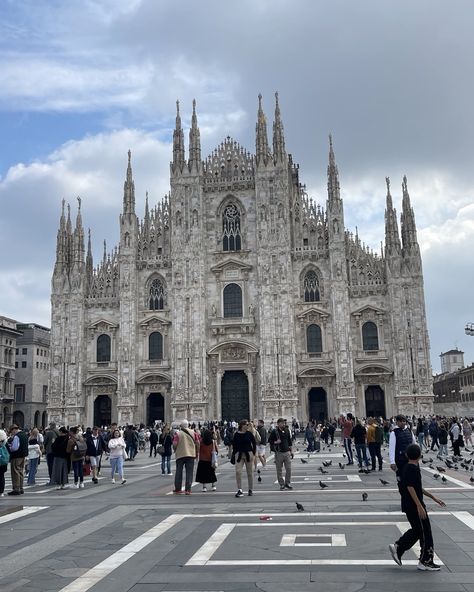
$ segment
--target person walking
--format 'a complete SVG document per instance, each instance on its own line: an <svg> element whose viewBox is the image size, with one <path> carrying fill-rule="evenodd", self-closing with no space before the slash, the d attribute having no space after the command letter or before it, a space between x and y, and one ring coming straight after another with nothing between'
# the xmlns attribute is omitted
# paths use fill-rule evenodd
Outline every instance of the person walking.
<svg viewBox="0 0 474 592"><path fill-rule="evenodd" d="M9 451L7 447L7 435L5 431L0 429L0 497L4 497L5 483L5 476L8 466L10 460L10 456Z"/></svg>
<svg viewBox="0 0 474 592"><path fill-rule="evenodd" d="M270 448L274 451L277 479L280 486L280 490L292 490L293 488L291 484L291 462L293 458L292 443L292 438L285 419L279 418L277 421L277 427L270 433L269 440ZM285 476L283 479L283 465L285 468Z"/></svg>
<svg viewBox="0 0 474 592"><path fill-rule="evenodd" d="M461 428L456 418L454 418L450 431L452 438L453 453L456 457L460 457L460 449L462 441Z"/></svg>
<svg viewBox="0 0 474 592"><path fill-rule="evenodd" d="M434 563L434 546L431 526L427 510L424 501L424 496L430 498L441 507L445 507L446 503L423 488L419 462L422 454L421 447L416 444L410 444L405 451L407 461L401 472L400 486L401 500L401 510L405 513L411 528L404 533L394 544L388 546L393 559L397 565L402 566L402 555L411 548L418 540L421 546L419 561L417 568L422 571L440 571L440 566Z"/></svg>
<svg viewBox="0 0 474 592"><path fill-rule="evenodd" d="M98 478L99 468L101 461L102 454L107 451L107 446L102 436L99 432L99 427L94 426L91 433L86 436L86 460L89 459L92 473L92 482L96 484L98 483Z"/></svg>
<svg viewBox="0 0 474 592"><path fill-rule="evenodd" d="M248 484L248 495L253 496L253 458L256 453L256 441L254 435L248 430L249 424L248 420L241 420L238 425L238 430L234 433L232 443L232 450L230 462L235 465L235 469L237 489L236 498L243 497L242 484L242 471L244 464L246 469Z"/></svg>
<svg viewBox="0 0 474 592"><path fill-rule="evenodd" d="M52 471L53 467L54 455L52 451L52 445L54 441L58 436L59 432L54 422L50 422L49 426L44 435L44 439L43 443L44 451L46 458L47 465L48 471L49 481L48 485L53 485L52 478Z"/></svg>
<svg viewBox="0 0 474 592"><path fill-rule="evenodd" d="M434 452L434 450L435 445L439 451L439 447L440 449L438 437L439 433L439 427L437 422L435 418L433 417L430 422L429 427L429 432L431 439L431 443L430 450Z"/></svg>
<svg viewBox="0 0 474 592"><path fill-rule="evenodd" d="M369 471L369 462L367 456L367 431L358 418L356 424L352 430L351 436L354 440L358 462L359 472L364 472L363 463L365 466L365 471Z"/></svg>
<svg viewBox="0 0 474 592"><path fill-rule="evenodd" d="M464 444L466 445L473 446L472 437L472 426L468 420L467 418L464 418L462 426L462 428L464 439Z"/></svg>
<svg viewBox="0 0 474 592"><path fill-rule="evenodd" d="M84 488L84 462L87 450L87 443L80 432L78 427L70 427L69 440L67 447L67 451L70 455L74 477L74 488Z"/></svg>
<svg viewBox="0 0 474 592"><path fill-rule="evenodd" d="M420 416L417 421L416 432L416 437L418 441L418 445L420 446L421 450L423 450L424 442L425 441L424 436L424 427L423 420Z"/></svg>
<svg viewBox="0 0 474 592"><path fill-rule="evenodd" d="M162 432L159 437L159 443L163 448L163 452L161 455L161 475L172 475L171 468L172 444L172 439L170 431L170 426L166 423Z"/></svg>
<svg viewBox="0 0 474 592"><path fill-rule="evenodd" d="M396 473L399 490L400 490L400 483L401 471L406 463L408 462L405 454L406 450L410 444L415 443L415 439L412 430L407 425L407 421L406 416L400 414L395 417L396 425L390 434L389 447L390 468Z"/></svg>
<svg viewBox="0 0 474 592"><path fill-rule="evenodd" d="M41 450L40 445L38 439L38 429L34 428L31 432L28 442L28 466L29 464L28 474L27 485L32 486L36 484L35 480L38 466L41 456Z"/></svg>
<svg viewBox="0 0 474 592"><path fill-rule="evenodd" d="M109 458L111 466L111 482L115 484L115 473L117 472L121 481L121 484L125 484L126 480L124 476L123 465L127 446L124 439L121 435L119 429L115 429L111 436L112 436L108 443L109 454Z"/></svg>
<svg viewBox="0 0 474 592"><path fill-rule="evenodd" d="M202 431L199 449L199 457L196 475L196 481L202 484L202 491L207 493L207 484L211 484L212 491L216 491L216 485L217 479L215 471L217 451L217 446L212 434L211 431L206 429Z"/></svg>
<svg viewBox="0 0 474 592"><path fill-rule="evenodd" d="M51 448L53 456L52 475L51 476L52 484L56 485L56 489L64 489L68 483L68 475L70 467L70 456L68 453L67 449L69 438L67 429L64 427L60 427L59 430L58 435L51 445Z"/></svg>
<svg viewBox="0 0 474 592"><path fill-rule="evenodd" d="M438 440L440 448L438 454L439 457L448 455L448 433L446 423L442 422L439 427L438 434Z"/></svg>
<svg viewBox="0 0 474 592"><path fill-rule="evenodd" d="M353 420L353 416L351 413L347 413L346 419L343 415L341 415L343 443L346 455L348 460L347 465L353 465L354 463L353 459L352 444L351 436L352 430L354 426Z"/></svg>
<svg viewBox="0 0 474 592"><path fill-rule="evenodd" d="M367 430L367 442L371 459L372 471L376 471L376 463L378 460L379 471L382 471L383 460L381 453L381 447L383 440L383 429L378 423L377 419L370 418L366 421L368 425Z"/></svg>
<svg viewBox="0 0 474 592"><path fill-rule="evenodd" d="M159 438L155 428L152 428L149 438L150 449L149 456L151 459L153 452L155 458L157 454L157 446Z"/></svg>
<svg viewBox="0 0 474 592"><path fill-rule="evenodd" d="M257 456L261 463L264 468L266 465L266 446L268 442L268 433L263 420L258 420L257 431L260 437L260 443L257 444Z"/></svg>
<svg viewBox="0 0 474 592"><path fill-rule="evenodd" d="M185 494L190 496L193 479L194 464L199 452L199 437L194 430L189 429L189 424L187 420L183 420L180 424L180 429L174 436L172 445L175 452L176 465L175 474L175 484L174 493L179 495L182 491L183 469L185 469Z"/></svg>
<svg viewBox="0 0 474 592"><path fill-rule="evenodd" d="M315 437L313 424L309 422L308 422L306 427L305 430L305 439L307 443L307 447L306 451L310 453L314 451L314 443Z"/></svg>
<svg viewBox="0 0 474 592"><path fill-rule="evenodd" d="M12 491L8 492L9 496L19 495L24 493L24 480L25 460L28 455L28 435L15 424L13 424L10 429L10 437L8 440L10 459L10 464L12 484Z"/></svg>

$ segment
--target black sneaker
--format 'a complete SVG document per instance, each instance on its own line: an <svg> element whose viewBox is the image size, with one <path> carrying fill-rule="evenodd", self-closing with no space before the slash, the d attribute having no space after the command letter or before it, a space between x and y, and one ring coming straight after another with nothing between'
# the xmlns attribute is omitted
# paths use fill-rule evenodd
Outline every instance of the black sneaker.
<svg viewBox="0 0 474 592"><path fill-rule="evenodd" d="M280 485L280 491L281 491L285 490L285 486L284 485Z"/></svg>
<svg viewBox="0 0 474 592"><path fill-rule="evenodd" d="M420 561L417 566L417 569L423 571L438 571L441 569L441 565L435 564L433 560L429 560L431 561L424 562Z"/></svg>
<svg viewBox="0 0 474 592"><path fill-rule="evenodd" d="M253 494L252 490L248 490L248 496L252 496Z"/></svg>
<svg viewBox="0 0 474 592"><path fill-rule="evenodd" d="M293 490L293 488L290 484L286 484L285 483L284 488L289 490Z"/></svg>
<svg viewBox="0 0 474 592"><path fill-rule="evenodd" d="M242 496L244 495L241 489L239 489L235 495L236 498L244 497Z"/></svg>
<svg viewBox="0 0 474 592"><path fill-rule="evenodd" d="M398 546L395 542L395 544L390 544L389 546L389 550L391 554L393 559L397 565L401 566L402 564L401 558L398 553Z"/></svg>

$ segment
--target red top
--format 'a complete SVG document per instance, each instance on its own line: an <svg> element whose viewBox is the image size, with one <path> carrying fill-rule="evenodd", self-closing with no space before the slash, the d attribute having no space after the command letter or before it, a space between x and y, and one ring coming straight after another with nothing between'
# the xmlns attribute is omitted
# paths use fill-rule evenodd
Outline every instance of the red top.
<svg viewBox="0 0 474 592"><path fill-rule="evenodd" d="M212 452L215 448L215 446L214 442L208 445L204 444L201 440L199 455L199 459L205 461L211 462L212 458Z"/></svg>

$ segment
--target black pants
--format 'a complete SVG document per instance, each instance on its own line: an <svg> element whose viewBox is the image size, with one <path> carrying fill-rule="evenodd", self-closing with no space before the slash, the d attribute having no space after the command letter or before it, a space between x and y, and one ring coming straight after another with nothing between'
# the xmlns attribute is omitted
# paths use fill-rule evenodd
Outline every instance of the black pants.
<svg viewBox="0 0 474 592"><path fill-rule="evenodd" d="M434 553L433 546L433 540L430 521L428 515L425 520L421 520L419 516L416 508L406 512L405 513L410 524L411 528L402 535L396 543L398 547L398 553L400 557L418 541L420 541L421 552L419 560L422 562L432 561Z"/></svg>
<svg viewBox="0 0 474 592"><path fill-rule="evenodd" d="M459 439L455 440L453 440L453 454L456 456L460 456L460 448Z"/></svg>
<svg viewBox="0 0 474 592"><path fill-rule="evenodd" d="M48 473L50 482L51 483L52 470L54 458L53 453L47 453L46 456L47 465L48 469Z"/></svg>
<svg viewBox="0 0 474 592"><path fill-rule="evenodd" d="M7 470L8 465L0 465L0 494L3 494L5 489L5 474Z"/></svg>
<svg viewBox="0 0 474 592"><path fill-rule="evenodd" d="M434 446L435 446L439 449L438 435L432 435L432 439L431 450L434 450Z"/></svg>
<svg viewBox="0 0 474 592"><path fill-rule="evenodd" d="M157 454L157 443L152 443L154 444L150 444L150 456L149 454L150 458L152 455L153 449L155 458Z"/></svg>
<svg viewBox="0 0 474 592"><path fill-rule="evenodd" d="M376 470L376 462L378 459L378 465L380 470L382 467L383 461L381 453L381 444L376 442L369 442L368 445L369 451L371 458L372 466L372 470Z"/></svg>
<svg viewBox="0 0 474 592"><path fill-rule="evenodd" d="M353 462L352 442L351 438L344 438L344 442L343 440L345 450L348 460L348 462L352 464Z"/></svg>

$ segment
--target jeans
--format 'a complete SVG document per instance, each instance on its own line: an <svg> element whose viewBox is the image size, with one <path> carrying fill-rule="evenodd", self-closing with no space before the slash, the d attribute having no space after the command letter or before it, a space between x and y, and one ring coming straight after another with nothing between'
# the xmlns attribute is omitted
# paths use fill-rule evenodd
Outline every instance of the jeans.
<svg viewBox="0 0 474 592"><path fill-rule="evenodd" d="M183 468L185 468L185 491L191 491L192 482L193 482L194 461L195 461L194 457L183 457L176 460L175 485L175 491L181 491L182 487L183 473Z"/></svg>
<svg viewBox="0 0 474 592"><path fill-rule="evenodd" d="M421 450L423 450L424 446L424 433L420 432L417 437L419 446L420 446Z"/></svg>
<svg viewBox="0 0 474 592"><path fill-rule="evenodd" d="M82 484L84 477L83 471L84 463L84 459L80 458L82 459L72 461L72 465L74 476L74 481L75 485L79 480Z"/></svg>
<svg viewBox="0 0 474 592"><path fill-rule="evenodd" d="M278 483L279 481L280 486L287 485L291 485L291 454L288 450L288 452L275 452L275 461ZM285 477L283 480L283 465L285 468Z"/></svg>
<svg viewBox="0 0 474 592"><path fill-rule="evenodd" d="M166 474L164 473L166 472L171 475L171 455L167 456L163 455L161 459L161 468L162 474Z"/></svg>
<svg viewBox="0 0 474 592"><path fill-rule="evenodd" d="M117 471L120 479L123 480L123 456L118 456L120 457L110 457L111 471L111 477L113 480Z"/></svg>
<svg viewBox="0 0 474 592"><path fill-rule="evenodd" d="M372 470L376 470L376 460L378 460L379 469L382 469L383 462L381 452L381 444L376 442L369 442L368 445L370 455L372 464Z"/></svg>
<svg viewBox="0 0 474 592"><path fill-rule="evenodd" d="M348 461L348 462L352 464L353 463L352 442L351 438L344 438L343 442Z"/></svg>
<svg viewBox="0 0 474 592"><path fill-rule="evenodd" d="M443 455L447 456L448 454L448 447L447 443L445 444L440 444L440 446L439 455Z"/></svg>
<svg viewBox="0 0 474 592"><path fill-rule="evenodd" d="M307 439L308 444L307 449L308 452L313 452L314 450L314 439Z"/></svg>
<svg viewBox="0 0 474 592"><path fill-rule="evenodd" d="M29 485L35 485L35 478L39 461L39 457L37 458L29 459L29 467L27 483Z"/></svg>
<svg viewBox="0 0 474 592"><path fill-rule="evenodd" d="M419 540L421 549L420 556L420 562L427 562L432 560L434 555L433 544L433 540L430 522L428 517L423 521L419 516L416 508L405 513L410 524L411 528L402 535L396 543L398 546L398 552L400 557L408 550Z"/></svg>
<svg viewBox="0 0 474 592"><path fill-rule="evenodd" d="M362 467L363 462L367 468L369 466L369 462L367 456L367 447L365 443L363 444L355 444L359 468L363 468Z"/></svg>

